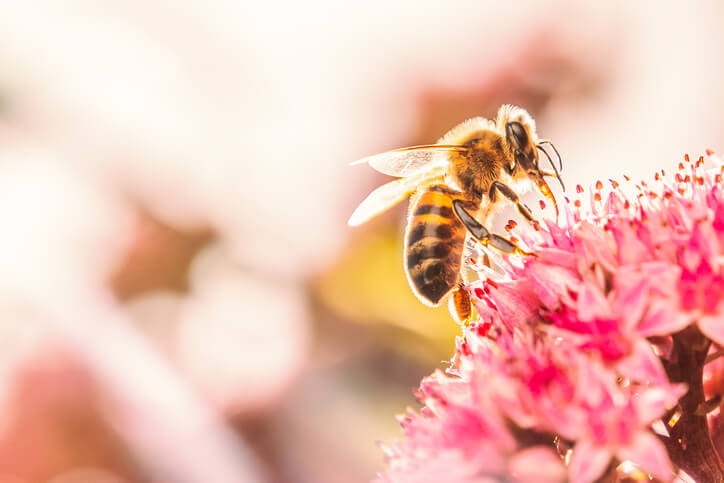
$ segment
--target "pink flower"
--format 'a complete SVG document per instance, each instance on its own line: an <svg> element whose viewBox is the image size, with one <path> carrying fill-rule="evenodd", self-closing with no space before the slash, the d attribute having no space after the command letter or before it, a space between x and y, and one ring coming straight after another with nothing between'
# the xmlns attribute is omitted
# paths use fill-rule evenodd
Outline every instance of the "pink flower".
<svg viewBox="0 0 724 483"><path fill-rule="evenodd" d="M566 473L563 464L552 449L540 446L520 447L514 435L510 431L503 416L491 399L477 390L483 386L466 384L462 379L449 377L438 372L422 381L419 397L425 406L419 415L411 411L400 419L406 440L392 447L383 447L388 461L387 473L378 481L383 482L401 482L434 483L448 481L464 482L497 481L506 475L523 480L530 468L537 468L538 481L560 482Z"/></svg>
<svg viewBox="0 0 724 483"><path fill-rule="evenodd" d="M586 387L581 403L586 412L586 420L582 427L582 431L575 439L569 471L572 481L594 481L602 474L614 456L619 461L633 460L643 469L660 480L665 481L671 479L672 469L665 446L649 429L652 423L660 417L668 407L675 405L680 396L686 392L686 388L681 385L674 386L665 384L647 388L635 388L631 386L621 388L606 377L611 373L591 364L590 369L601 373L587 378Z"/></svg>
<svg viewBox="0 0 724 483"><path fill-rule="evenodd" d="M613 189L605 196L600 182L593 191L589 209L583 209L579 201L565 207L560 225L547 222L538 230L515 233L536 256L527 258L489 253L500 270L494 275L486 268L470 266L481 273L480 279L466 287L476 303L478 318L463 329L447 375L437 373L421 382L420 401L424 406L419 416L412 412L401 421L406 439L386 449L389 464L381 481L483 481L516 480L593 482L625 461L663 482L671 480L680 469L695 478L709 477L701 472L724 468L708 438L695 439L706 427L701 376L705 356L712 341L724 346L724 195L720 169L705 171L703 159L691 164L687 158L672 182L657 173L653 184L629 185L637 196L628 195L612 180ZM669 435L654 434L652 424L664 421ZM705 449L687 452L680 435L689 436L689 446Z"/></svg>

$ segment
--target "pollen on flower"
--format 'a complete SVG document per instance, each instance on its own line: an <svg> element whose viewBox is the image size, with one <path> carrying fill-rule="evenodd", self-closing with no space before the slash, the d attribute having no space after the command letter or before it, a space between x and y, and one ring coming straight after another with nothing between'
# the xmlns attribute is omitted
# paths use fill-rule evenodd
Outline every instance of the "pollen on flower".
<svg viewBox="0 0 724 483"><path fill-rule="evenodd" d="M549 220L530 227L511 220L504 227L509 233L513 228L535 257L500 253L490 246L478 248L493 258L495 270L480 266L470 257L467 268L480 277L467 286L476 309L474 320L462 328L448 374L437 372L422 381L419 392L422 411L408 415L403 424L404 439L393 445L382 481L515 481L515 469L524 463L540 470L539 481L593 481L614 477L616 472L669 482L679 470L699 481L708 481L705 471L724 470L708 433L718 426L711 426L690 408L710 409L722 400L687 390L699 381L709 345L724 346L724 192L721 167L707 171L701 158L686 171L667 178L663 169L652 173L653 183L641 182L631 197L611 178L610 190L597 181L591 197L563 205L560 224ZM651 430L656 423L669 430L666 436ZM701 360L699 368L680 365ZM710 420L721 417L718 412L707 415ZM724 441L724 428L718 439Z"/></svg>

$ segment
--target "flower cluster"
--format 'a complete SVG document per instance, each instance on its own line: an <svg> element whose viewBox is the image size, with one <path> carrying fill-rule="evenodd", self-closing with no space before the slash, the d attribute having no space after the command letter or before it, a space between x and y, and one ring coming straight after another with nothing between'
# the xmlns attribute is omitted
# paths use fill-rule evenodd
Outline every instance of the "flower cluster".
<svg viewBox="0 0 724 483"><path fill-rule="evenodd" d="M711 343L724 347L724 189L721 168L705 169L703 158L691 163L687 157L672 181L661 172L650 185L612 182L607 195L597 182L585 209L579 199L567 204L560 223L547 222L537 230L515 232L536 255L525 259L492 253L495 270L468 262L482 276L466 287L475 302L478 318L463 327L448 373L437 372L422 381L418 395L423 409L400 418L405 439L385 448L387 468L380 482L594 481L611 472L634 467L638 475L669 482L680 470L697 479L703 471L721 471L722 466L709 437L701 375Z"/></svg>

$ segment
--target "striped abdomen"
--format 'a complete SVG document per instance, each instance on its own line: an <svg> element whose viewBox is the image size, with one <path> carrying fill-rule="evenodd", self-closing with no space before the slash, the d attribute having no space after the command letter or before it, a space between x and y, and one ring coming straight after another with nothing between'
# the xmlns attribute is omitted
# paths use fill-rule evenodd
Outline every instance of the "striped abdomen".
<svg viewBox="0 0 724 483"><path fill-rule="evenodd" d="M457 287L461 266L462 256L466 232L464 227L453 212L452 201L458 193L442 185L434 185L426 189L415 201L410 212L405 238L405 266L409 281L416 294L425 302L436 306L444 296Z"/></svg>

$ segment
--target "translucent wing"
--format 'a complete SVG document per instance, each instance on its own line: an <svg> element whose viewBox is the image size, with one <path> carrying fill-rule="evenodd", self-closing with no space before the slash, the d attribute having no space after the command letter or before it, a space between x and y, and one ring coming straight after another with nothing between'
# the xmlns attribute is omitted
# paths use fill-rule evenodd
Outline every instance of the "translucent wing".
<svg viewBox="0 0 724 483"><path fill-rule="evenodd" d="M352 214L348 222L349 226L357 226L367 221L377 215L385 211L406 198L417 189L420 185L438 177L442 177L444 173L444 169L439 168L426 171L417 175L398 179L385 184L377 188L367 196Z"/></svg>
<svg viewBox="0 0 724 483"><path fill-rule="evenodd" d="M409 147L398 149L363 158L350 164L353 165L366 163L381 173L392 176L403 177L414 175L430 169L446 166L449 161L449 152L462 152L468 150L463 146L457 145L435 144Z"/></svg>

